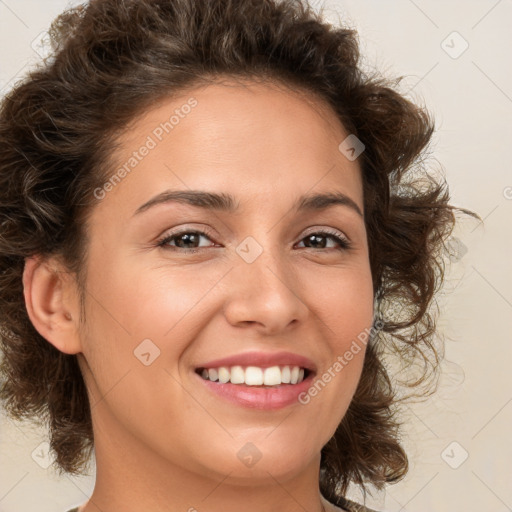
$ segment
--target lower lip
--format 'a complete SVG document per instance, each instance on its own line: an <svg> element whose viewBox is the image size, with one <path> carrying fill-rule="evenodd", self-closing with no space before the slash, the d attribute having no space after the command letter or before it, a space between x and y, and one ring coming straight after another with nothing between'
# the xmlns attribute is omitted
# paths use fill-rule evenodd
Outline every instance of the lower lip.
<svg viewBox="0 0 512 512"><path fill-rule="evenodd" d="M196 376L209 390L227 400L238 405L249 408L265 410L274 410L283 408L295 403L300 404L298 399L300 394L306 392L310 388L313 378L312 372L301 383L295 384L284 384L274 387L268 387L248 386L240 384L223 383L206 380L194 372Z"/></svg>

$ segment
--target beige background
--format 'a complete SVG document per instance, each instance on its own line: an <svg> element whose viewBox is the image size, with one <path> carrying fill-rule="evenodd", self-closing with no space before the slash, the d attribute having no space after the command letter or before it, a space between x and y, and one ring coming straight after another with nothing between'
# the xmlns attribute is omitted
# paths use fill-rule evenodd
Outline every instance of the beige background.
<svg viewBox="0 0 512 512"><path fill-rule="evenodd" d="M422 98L436 116L438 129L432 155L444 168L451 190L454 204L476 210L485 221L484 227L466 221L456 233L459 255L453 259L441 305L440 327L446 339L446 357L439 391L424 404L411 404L406 410L405 446L410 457L411 471L403 481L375 495L367 504L385 512L503 512L512 510L512 444L510 434L512 419L512 338L512 276L510 260L512 245L512 178L510 148L512 141L512 75L510 53L512 46L512 0L451 1L401 0L333 0L324 2L326 17L336 23L338 12L341 19L359 30L366 63L392 75L406 75L402 88L414 98ZM45 433L0 416L0 512L59 512L85 501L93 489L94 477L60 478L34 461L45 461ZM38 36L48 28L50 22L69 2L62 0L0 0L0 95L38 59Z"/></svg>

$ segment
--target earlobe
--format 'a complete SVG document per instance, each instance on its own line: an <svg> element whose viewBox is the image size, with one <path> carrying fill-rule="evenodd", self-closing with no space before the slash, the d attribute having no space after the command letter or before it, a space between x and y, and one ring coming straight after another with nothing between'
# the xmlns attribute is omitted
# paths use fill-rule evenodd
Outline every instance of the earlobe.
<svg viewBox="0 0 512 512"><path fill-rule="evenodd" d="M75 301L69 300L73 295L70 290L74 285L71 275L63 269L60 263L53 259L44 260L37 256L25 258L25 266L23 276L23 283L25 303L28 315L36 330L50 343L63 353L74 354L81 351L80 339L78 333L79 312Z"/></svg>

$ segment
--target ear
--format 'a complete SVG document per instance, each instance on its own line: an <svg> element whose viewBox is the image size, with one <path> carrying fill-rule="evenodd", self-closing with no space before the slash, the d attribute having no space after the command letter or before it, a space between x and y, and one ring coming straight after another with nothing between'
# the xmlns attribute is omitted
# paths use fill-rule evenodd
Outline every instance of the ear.
<svg viewBox="0 0 512 512"><path fill-rule="evenodd" d="M42 259L38 255L25 259L23 278L24 295L26 308L30 319L35 328L45 339L62 352L69 354L81 353L81 346L79 334L79 318L80 310L76 283L73 275L56 258Z"/></svg>

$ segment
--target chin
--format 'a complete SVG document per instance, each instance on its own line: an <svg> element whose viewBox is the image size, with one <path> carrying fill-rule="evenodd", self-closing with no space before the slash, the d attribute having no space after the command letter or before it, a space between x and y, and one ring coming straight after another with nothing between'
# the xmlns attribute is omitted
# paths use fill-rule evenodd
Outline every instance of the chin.
<svg viewBox="0 0 512 512"><path fill-rule="evenodd" d="M218 447L220 453L212 456L203 464L208 467L208 475L213 471L224 476L228 474L230 483L237 485L259 485L273 478L281 482L293 477L315 462L316 457L320 463L320 448L314 452L313 447L309 448L300 443L289 442L287 446L280 438L274 443L267 439L266 442L250 441L242 442L238 441L233 443L234 447L231 451L226 444ZM211 464L215 459L216 465Z"/></svg>

